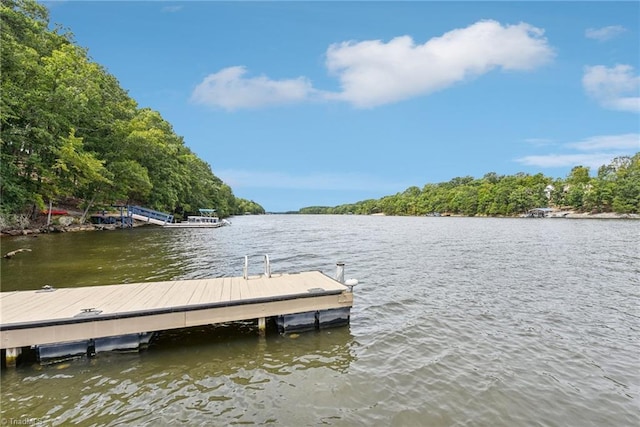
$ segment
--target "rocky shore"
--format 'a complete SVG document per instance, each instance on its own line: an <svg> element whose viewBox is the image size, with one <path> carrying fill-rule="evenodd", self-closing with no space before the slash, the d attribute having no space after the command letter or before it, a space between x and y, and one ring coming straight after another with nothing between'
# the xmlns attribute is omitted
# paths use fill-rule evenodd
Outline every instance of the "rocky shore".
<svg viewBox="0 0 640 427"><path fill-rule="evenodd" d="M557 212L553 212L548 216L551 218L556 218L558 217L576 219L640 219L640 214L626 214L609 212L605 213L585 213L570 211L559 211Z"/></svg>
<svg viewBox="0 0 640 427"><path fill-rule="evenodd" d="M111 230L116 230L116 225L105 225L83 224L74 224L67 226L63 226L57 225L46 227L19 229L0 230L0 236L19 236L32 235L46 233L56 233L71 232L88 231Z"/></svg>
<svg viewBox="0 0 640 427"><path fill-rule="evenodd" d="M89 231L93 231L114 230L121 227L115 224L95 224L87 222L79 223L83 213L74 211L68 211L66 215L56 216L52 217L51 222L47 225L47 215L41 215L35 220L29 220L23 215L16 220L12 221L12 225L7 225L3 219L0 230L0 237L9 236L16 236L35 235L47 233L59 233ZM145 224L134 221L133 227L139 226Z"/></svg>

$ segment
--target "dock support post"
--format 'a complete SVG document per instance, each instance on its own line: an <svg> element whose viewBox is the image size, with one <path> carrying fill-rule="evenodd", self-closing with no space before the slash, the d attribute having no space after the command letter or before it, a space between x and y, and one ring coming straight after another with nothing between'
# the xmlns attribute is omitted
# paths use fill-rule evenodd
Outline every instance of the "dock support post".
<svg viewBox="0 0 640 427"><path fill-rule="evenodd" d="M18 357L21 355L22 349L20 348L7 348L6 350L6 354L5 358L6 362L6 366L7 368L11 368L16 367Z"/></svg>
<svg viewBox="0 0 640 427"><path fill-rule="evenodd" d="M262 318L258 318L258 325L259 335L261 336L265 336L266 332L266 318L264 317L260 317Z"/></svg>
<svg viewBox="0 0 640 427"><path fill-rule="evenodd" d="M336 280L341 283L344 284L344 269L345 265L344 262L339 262L338 261L337 266Z"/></svg>

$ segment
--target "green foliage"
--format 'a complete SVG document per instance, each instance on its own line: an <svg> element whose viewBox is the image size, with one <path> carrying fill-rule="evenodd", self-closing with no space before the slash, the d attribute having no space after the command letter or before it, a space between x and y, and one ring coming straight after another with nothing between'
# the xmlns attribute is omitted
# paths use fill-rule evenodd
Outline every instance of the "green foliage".
<svg viewBox="0 0 640 427"><path fill-rule="evenodd" d="M453 214L469 216L511 216L520 214L537 207L560 207L583 211L630 213L640 213L640 153L636 153L633 157L622 157L614 159L611 164L600 168L596 177L590 177L589 168L581 166L574 167L566 179L553 179L540 174L532 175L521 173L508 176L500 176L493 172L487 173L480 180L469 177L457 177L445 183L427 184L421 189L414 186L402 192L376 200L367 200L352 204L330 207L305 207L298 212L305 214L368 214L383 213L387 215L408 215Z"/></svg>
<svg viewBox="0 0 640 427"><path fill-rule="evenodd" d="M265 214L264 208L257 203L253 201L248 200L239 198L237 198L237 206L235 214Z"/></svg>
<svg viewBox="0 0 640 427"><path fill-rule="evenodd" d="M104 167L104 161L97 158L91 153L85 152L83 148L82 138L78 138L75 134L75 130L72 128L67 138L62 138L60 146L56 148L54 152L55 158L53 169L57 174L55 181L58 185L58 189L66 193L71 193L75 191L82 191L88 186L93 185L108 184L112 182L106 177L106 170Z"/></svg>
<svg viewBox="0 0 640 427"><path fill-rule="evenodd" d="M59 198L79 200L88 209L93 203L103 206L111 204L134 203L173 213L193 212L200 208L215 208L222 217L245 211L259 213L265 211L258 204L236 199L230 188L214 175L209 165L197 157L158 112L146 108L141 110L105 69L89 59L86 50L75 45L71 34L49 29L49 14L45 7L32 0L0 0L1 67L0 142L0 174L1 214L37 212L47 202Z"/></svg>
<svg viewBox="0 0 640 427"><path fill-rule="evenodd" d="M612 209L617 212L626 213L640 213L640 153L636 153L632 158L620 158L614 160L615 175L616 177L614 190L609 196L612 200Z"/></svg>

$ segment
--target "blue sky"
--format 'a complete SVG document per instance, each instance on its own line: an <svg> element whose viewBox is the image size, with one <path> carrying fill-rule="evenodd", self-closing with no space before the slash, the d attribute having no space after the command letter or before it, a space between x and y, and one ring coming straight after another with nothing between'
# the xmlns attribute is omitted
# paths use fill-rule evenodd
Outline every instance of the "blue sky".
<svg viewBox="0 0 640 427"><path fill-rule="evenodd" d="M69 29L94 61L104 66L139 105L159 111L186 143L231 188L236 196L256 201L268 211L279 212L315 205L331 206L394 194L411 186L442 182L460 176L482 177L485 173L512 174L521 172L565 178L574 165L589 166L595 174L597 167L620 155L632 155L640 150L640 2L215 2L211 1L81 2L43 2L50 10L51 22Z"/></svg>

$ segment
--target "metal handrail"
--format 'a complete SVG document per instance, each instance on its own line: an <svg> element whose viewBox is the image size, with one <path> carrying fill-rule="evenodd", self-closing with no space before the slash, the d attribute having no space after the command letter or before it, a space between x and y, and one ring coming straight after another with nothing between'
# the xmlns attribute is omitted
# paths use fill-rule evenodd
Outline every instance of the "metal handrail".
<svg viewBox="0 0 640 427"><path fill-rule="evenodd" d="M264 275L267 279L271 277L271 269L269 255L265 253L264 258ZM249 257L245 255L244 259L243 276L245 280L249 278L248 273L248 269Z"/></svg>

